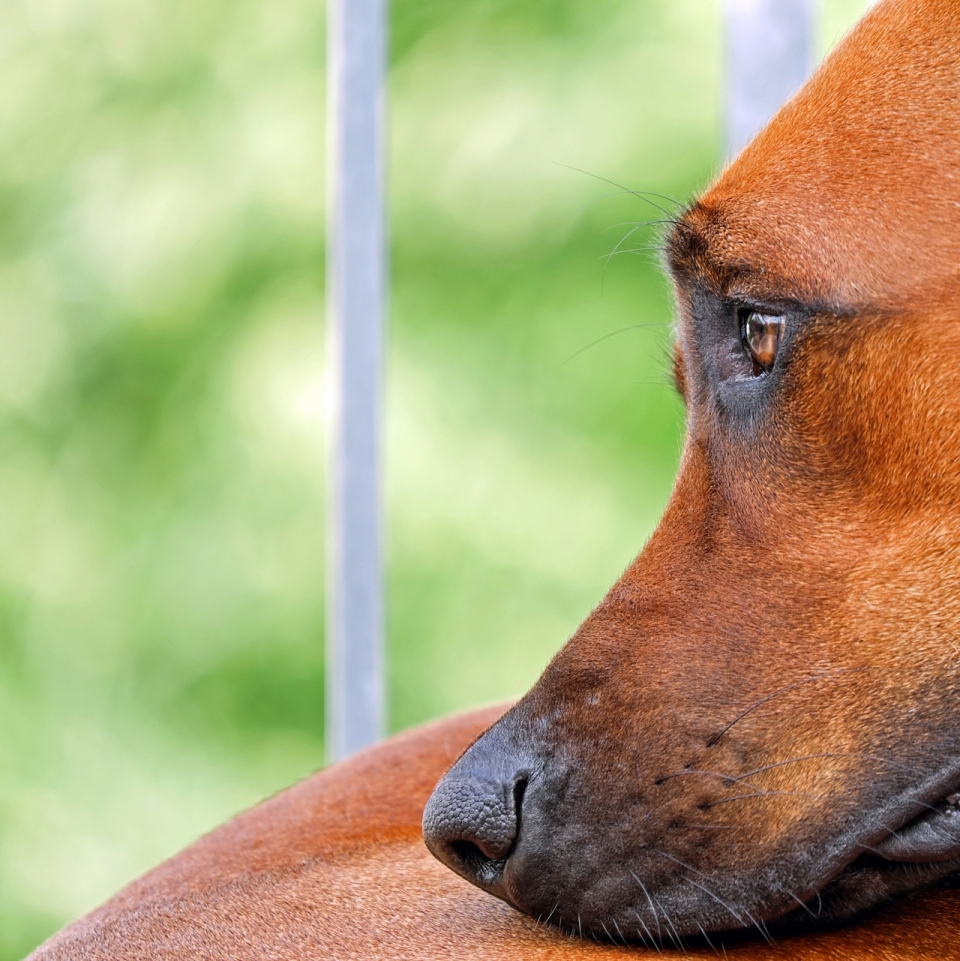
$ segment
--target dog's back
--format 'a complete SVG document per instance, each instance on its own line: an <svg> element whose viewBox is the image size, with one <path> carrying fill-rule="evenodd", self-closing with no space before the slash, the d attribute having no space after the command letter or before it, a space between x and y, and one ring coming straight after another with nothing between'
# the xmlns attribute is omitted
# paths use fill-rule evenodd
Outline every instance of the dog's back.
<svg viewBox="0 0 960 961"><path fill-rule="evenodd" d="M937 802L960 760L953 694L960 686L952 640L960 631L960 382L954 372L960 328L956 278L960 253L960 5L949 0L887 0L874 11L807 86L688 212L672 235L669 253L683 316L677 376L690 410L688 444L674 499L653 541L524 701L466 753L427 808L427 839L439 856L501 901L466 883L431 857L420 840L420 813L439 777L501 713L490 710L447 720L401 736L292 788L187 849L37 950L35 961L180 957L258 959L395 958L560 958L636 953L609 941L654 941L658 948L703 933L699 953L713 958L710 935L797 913L817 928L819 895L840 885L838 921L952 871L950 833L900 831L924 807L950 818ZM959 957L960 896L943 887L912 892L856 926L767 940L724 934L724 952L745 958L874 959ZM857 819L869 800L885 815L866 828ZM604 945L557 930L560 925L610 939ZM703 317L733 318L722 338ZM528 852L523 817L541 848ZM772 376L789 347L790 371ZM510 875L519 844L527 860ZM720 829L746 831L723 843Z"/></svg>

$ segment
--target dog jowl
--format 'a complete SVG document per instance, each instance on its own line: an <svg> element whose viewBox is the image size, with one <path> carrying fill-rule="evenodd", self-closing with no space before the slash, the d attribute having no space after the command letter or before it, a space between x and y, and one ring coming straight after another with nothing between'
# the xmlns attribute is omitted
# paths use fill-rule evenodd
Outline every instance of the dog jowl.
<svg viewBox="0 0 960 961"><path fill-rule="evenodd" d="M676 487L661 524L643 551L519 704L467 751L436 789L424 815L425 838L433 853L462 875L521 910L569 930L617 939L662 942L719 930L818 925L848 920L960 868L960 381L960 10L947 0L888 0L875 8L797 96L675 225L666 248L678 304L676 375L687 409L687 435Z"/></svg>

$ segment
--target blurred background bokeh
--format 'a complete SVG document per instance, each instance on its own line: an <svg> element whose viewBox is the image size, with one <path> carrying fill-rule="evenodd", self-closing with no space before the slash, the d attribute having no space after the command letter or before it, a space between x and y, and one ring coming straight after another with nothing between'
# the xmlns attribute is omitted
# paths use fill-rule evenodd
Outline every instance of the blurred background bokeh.
<svg viewBox="0 0 960 961"><path fill-rule="evenodd" d="M0 961L19 958L42 939L208 828L323 765L323 630L324 6L304 0L0 0ZM659 227L640 228L610 257L628 230L663 213L601 179L686 202L720 167L721 22L718 0L393 0L391 16L390 213L392 243L387 428L389 715L394 731L452 710L521 694L647 538L668 495L681 441L682 411L668 380L671 297L658 268ZM822 0L821 53L861 14L866 0Z"/></svg>

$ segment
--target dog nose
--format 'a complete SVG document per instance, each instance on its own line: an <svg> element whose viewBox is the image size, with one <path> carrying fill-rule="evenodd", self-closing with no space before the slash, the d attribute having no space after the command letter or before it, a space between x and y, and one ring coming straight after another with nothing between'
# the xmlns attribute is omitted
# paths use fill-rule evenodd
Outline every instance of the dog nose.
<svg viewBox="0 0 960 961"><path fill-rule="evenodd" d="M528 777L518 765L516 770L496 771L475 762L480 759L471 756L482 740L462 758L440 782L426 805L422 824L425 843L433 855L466 879L501 897L506 897L502 887L505 867L519 836L521 824L521 804Z"/></svg>

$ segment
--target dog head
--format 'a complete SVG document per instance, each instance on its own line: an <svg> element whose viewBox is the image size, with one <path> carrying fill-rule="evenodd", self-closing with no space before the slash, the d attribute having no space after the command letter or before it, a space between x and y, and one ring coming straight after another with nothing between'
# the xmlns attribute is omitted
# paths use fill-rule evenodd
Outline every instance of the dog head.
<svg viewBox="0 0 960 961"><path fill-rule="evenodd" d="M687 437L676 487L661 524L643 551L519 704L469 749L437 788L424 814L425 839L433 852L460 874L535 917L584 933L655 941L774 922L794 926L846 919L960 868L960 814L948 800L960 787L960 147L960 19L948 0L888 0L867 17L807 85L676 224L666 247L678 305L676 378L687 407Z"/></svg>

